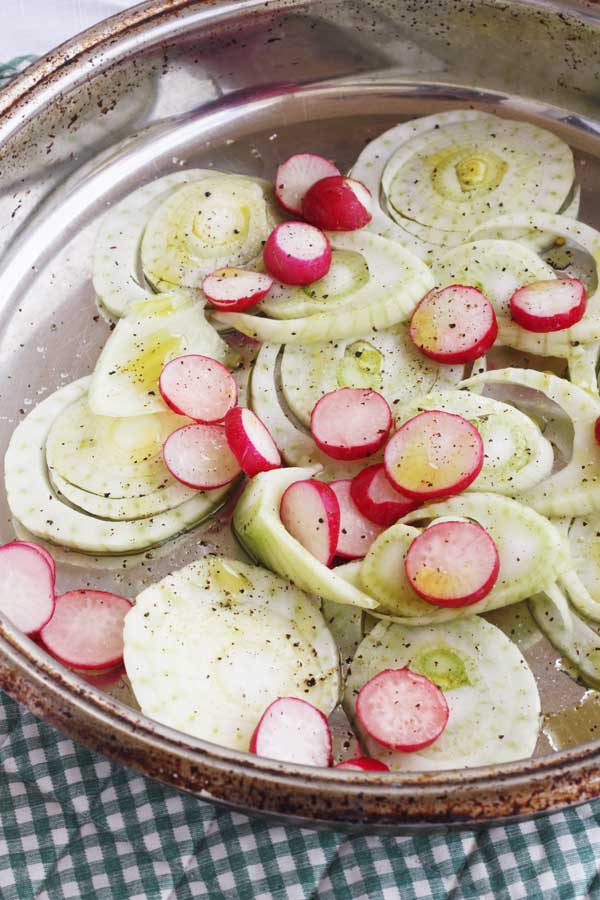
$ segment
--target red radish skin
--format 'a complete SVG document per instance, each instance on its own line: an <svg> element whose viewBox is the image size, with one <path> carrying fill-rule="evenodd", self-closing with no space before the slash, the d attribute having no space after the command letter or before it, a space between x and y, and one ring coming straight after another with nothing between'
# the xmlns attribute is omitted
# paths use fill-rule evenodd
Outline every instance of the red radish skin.
<svg viewBox="0 0 600 900"><path fill-rule="evenodd" d="M48 560L45 551L41 552L41 548L29 542L15 541L0 547L0 583L2 587L2 593L0 597L0 612L17 628L30 637L37 635L51 618L55 608L55 570Z"/></svg>
<svg viewBox="0 0 600 900"><path fill-rule="evenodd" d="M270 274L284 284L295 285L304 285L312 283L327 274L331 264L332 254L330 243L326 235L317 228L304 222L284 222L273 230L266 241L263 251L264 262Z"/></svg>
<svg viewBox="0 0 600 900"><path fill-rule="evenodd" d="M581 281L575 278L556 279L531 283L515 291L510 300L510 309L513 320L526 330L537 333L548 333L566 329L580 321L586 312L587 297L585 288Z"/></svg>
<svg viewBox="0 0 600 900"><path fill-rule="evenodd" d="M372 390L359 388L342 388L324 395L316 404L311 414L311 432L319 448L330 457L340 460L352 460L368 457L381 448L387 439L392 425L392 415L389 405L383 396Z"/></svg>
<svg viewBox="0 0 600 900"><path fill-rule="evenodd" d="M595 439L598 444L600 444L600 418L599 416L595 423L594 430Z"/></svg>
<svg viewBox="0 0 600 900"><path fill-rule="evenodd" d="M495 312L489 300L476 288L460 285L452 285L441 289L435 289L426 294L414 310L410 325L410 337L415 344L426 356L441 363L458 364L470 362L487 353L494 343L498 333L498 327Z"/></svg>
<svg viewBox="0 0 600 900"><path fill-rule="evenodd" d="M118 595L96 590L74 590L57 597L54 614L41 633L42 642L51 655L66 665L74 668L100 670L113 668L123 661L123 625L125 616L132 606L130 601Z"/></svg>
<svg viewBox="0 0 600 900"><path fill-rule="evenodd" d="M54 559L50 552L44 547L34 542L24 541L15 541L10 544L5 545L5 547L16 545L19 545L32 548L42 556L48 564L51 570L53 581L56 577L56 564Z"/></svg>
<svg viewBox="0 0 600 900"><path fill-rule="evenodd" d="M276 760L303 765L326 767L332 766L332 737L327 718L322 712L306 701L295 697L279 698L269 705L263 714L250 740L249 750L257 755Z"/></svg>
<svg viewBox="0 0 600 900"><path fill-rule="evenodd" d="M383 464L376 464L366 468L352 479L350 491L352 499L363 516L375 524L386 527L393 525L397 520L420 506L419 501L405 495L394 488L388 479Z"/></svg>
<svg viewBox="0 0 600 900"><path fill-rule="evenodd" d="M243 472L250 477L260 473L281 467L282 463L281 456L276 444L266 427L254 412L248 409L237 407L228 413L225 419L225 432L230 449Z"/></svg>
<svg viewBox="0 0 600 900"><path fill-rule="evenodd" d="M212 358L200 355L185 355L174 359L167 363L163 369L159 381L159 389L166 404L176 413L205 424L212 424L222 421L229 410L233 408L237 401L237 388L234 378L226 367Z"/></svg>
<svg viewBox="0 0 600 900"><path fill-rule="evenodd" d="M316 154L310 153L299 153L291 156L278 167L275 180L275 194L281 206L289 212L298 215L302 215L302 202L306 193L316 182L329 176L339 176L340 172L332 162Z"/></svg>
<svg viewBox="0 0 600 900"><path fill-rule="evenodd" d="M381 745L400 752L414 752L429 746L442 734L448 721L449 711L444 695L438 686L425 677L405 668L384 670L368 681L359 692L356 703L356 713L362 726L369 736Z"/></svg>
<svg viewBox="0 0 600 900"><path fill-rule="evenodd" d="M266 296L273 284L273 279L266 273L255 272L233 267L218 269L205 277L202 283L202 290L209 303L218 310L240 312L248 309L255 305Z"/></svg>
<svg viewBox="0 0 600 900"><path fill-rule="evenodd" d="M337 498L340 510L340 529L336 552L336 556L348 559L361 558L365 556L373 542L384 529L382 525L377 525L365 517L360 511L354 502L351 495L351 480L343 479L329 483Z"/></svg>
<svg viewBox="0 0 600 900"><path fill-rule="evenodd" d="M469 487L480 473L484 460L483 442L477 429L463 417L442 411L433 410L421 413L404 423L391 438L386 447L384 455L384 465L389 482L406 495L420 501L445 498L459 493Z"/></svg>
<svg viewBox="0 0 600 900"><path fill-rule="evenodd" d="M306 193L302 205L302 212L306 220L320 228L330 231L354 231L367 225L372 220L372 195L362 182L340 175L333 175L317 181Z"/></svg>
<svg viewBox="0 0 600 900"><path fill-rule="evenodd" d="M311 479L293 483L287 488L282 497L280 505L280 518L287 531L301 543L314 557L327 566L331 565L337 550L340 528L340 507L336 494L328 484Z"/></svg>
<svg viewBox="0 0 600 900"><path fill-rule="evenodd" d="M477 524L463 521L445 521L430 526L414 539L409 548L405 560L405 571L411 586L420 597L429 603L442 607L455 608L468 606L481 600L489 594L497 580L499 572L499 557L495 543L487 531Z"/></svg>
<svg viewBox="0 0 600 900"><path fill-rule="evenodd" d="M170 473L180 482L190 487L200 490L212 490L230 483L240 474L240 467L235 456L230 449L224 425L191 424L178 429L169 436L163 445L163 458Z"/></svg>
<svg viewBox="0 0 600 900"><path fill-rule="evenodd" d="M335 768L339 769L359 771L388 772L390 771L389 767L383 762L376 759L365 757L360 757L344 761L337 764Z"/></svg>

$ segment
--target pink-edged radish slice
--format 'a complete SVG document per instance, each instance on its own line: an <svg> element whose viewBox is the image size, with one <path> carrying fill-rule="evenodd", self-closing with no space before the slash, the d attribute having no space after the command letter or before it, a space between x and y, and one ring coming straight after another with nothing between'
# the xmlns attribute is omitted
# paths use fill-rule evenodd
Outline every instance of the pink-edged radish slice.
<svg viewBox="0 0 600 900"><path fill-rule="evenodd" d="M228 411L234 407L237 401L237 388L235 380L227 368L212 358L200 355L185 355L171 360L164 366L159 381L159 389L164 400L174 412L205 424L212 424L222 421Z"/></svg>
<svg viewBox="0 0 600 900"><path fill-rule="evenodd" d="M487 353L497 337L498 327L494 308L488 299L476 288L462 285L451 285L442 289L430 291L419 303L413 313L410 325L410 336L415 345L427 356L441 363L456 364L470 362Z"/></svg>
<svg viewBox="0 0 600 900"><path fill-rule="evenodd" d="M327 274L331 264L332 254L330 243L326 235L317 228L304 222L284 222L275 228L268 237L263 250L263 260L270 274L284 284L295 285L304 285L312 283Z"/></svg>
<svg viewBox="0 0 600 900"><path fill-rule="evenodd" d="M330 487L337 498L340 510L340 527L336 555L344 558L353 559L361 558L365 556L373 542L385 528L376 524L365 517L360 511L351 496L351 479L342 479L330 483Z"/></svg>
<svg viewBox="0 0 600 900"><path fill-rule="evenodd" d="M437 606L453 608L467 606L477 602L489 594L499 575L499 558L497 548L490 534L479 525L464 521L444 521L430 526L415 538L408 549L405 560L405 571L411 586L422 599Z"/></svg>
<svg viewBox="0 0 600 900"><path fill-rule="evenodd" d="M600 444L600 418L599 416L596 420L594 428L594 433L595 439L598 444Z"/></svg>
<svg viewBox="0 0 600 900"><path fill-rule="evenodd" d="M388 765L381 761L376 759L365 757L359 757L338 763L333 768L359 771L368 771L389 772L390 770Z"/></svg>
<svg viewBox="0 0 600 900"><path fill-rule="evenodd" d="M448 705L440 688L427 678L406 668L384 670L368 681L359 692L356 703L356 712L361 725L370 737L383 746L402 752L414 752L431 745L443 732L447 724L449 713Z"/></svg>
<svg viewBox="0 0 600 900"><path fill-rule="evenodd" d="M384 464L376 464L368 467L356 475L352 481L350 490L351 496L358 509L368 520L381 526L388 527L395 523L398 519L415 509L420 505L418 501L403 494L393 487L387 477Z"/></svg>
<svg viewBox="0 0 600 900"><path fill-rule="evenodd" d="M275 179L275 194L281 206L289 212L299 215L302 215L302 202L307 191L318 181L327 177L340 175L338 168L330 161L319 155L307 152L292 155L278 167Z"/></svg>
<svg viewBox="0 0 600 900"><path fill-rule="evenodd" d="M216 270L205 277L202 283L202 290L208 301L216 308L222 311L230 311L241 312L255 305L266 296L273 284L273 279L268 274L245 270L240 268L230 267Z"/></svg>
<svg viewBox="0 0 600 900"><path fill-rule="evenodd" d="M319 448L330 457L341 460L352 460L367 457L381 448L387 439L392 423L392 414L388 403L382 395L370 389L354 388L342 388L324 395L314 407L311 416L311 432Z"/></svg>
<svg viewBox="0 0 600 900"><path fill-rule="evenodd" d="M17 628L29 636L37 635L52 617L55 606L55 570L37 544L16 541L0 547L0 582L2 589L0 596L0 612Z"/></svg>
<svg viewBox="0 0 600 900"><path fill-rule="evenodd" d="M56 564L54 559L50 552L44 547L34 542L24 541L15 541L10 544L5 545L5 547L16 545L26 546L32 548L42 556L48 564L51 570L53 581L56 577Z"/></svg>
<svg viewBox="0 0 600 900"><path fill-rule="evenodd" d="M236 407L229 412L225 419L225 432L230 449L243 472L250 477L262 472L278 468L282 465L281 455L274 440L266 427L254 412L245 408Z"/></svg>
<svg viewBox="0 0 600 900"><path fill-rule="evenodd" d="M585 287L579 279L570 278L566 279L556 279L536 282L517 289L510 299L510 309L513 320L524 329L537 333L548 333L568 328L581 320L586 311L587 297Z"/></svg>
<svg viewBox="0 0 600 900"><path fill-rule="evenodd" d="M340 529L340 506L336 495L329 485L312 479L292 483L284 492L280 505L280 517L285 529L303 545L314 557L328 567L336 554Z"/></svg>
<svg viewBox="0 0 600 900"><path fill-rule="evenodd" d="M170 473L179 481L187 486L201 490L212 490L228 484L240 474L240 467L236 458L230 449L224 425L191 424L178 429L169 436L163 446L163 459Z"/></svg>
<svg viewBox="0 0 600 900"><path fill-rule="evenodd" d="M459 493L467 488L475 479L483 467L484 455L483 441L477 429L468 421L461 416L436 410L422 412L404 423L392 437L385 448L384 459L386 474L391 483L406 495L420 501L445 498Z"/></svg>
<svg viewBox="0 0 600 900"><path fill-rule="evenodd" d="M249 748L251 752L263 757L303 765L329 767L332 763L332 737L327 718L321 711L306 701L295 697L284 697L276 700L267 707L251 737Z"/></svg>
<svg viewBox="0 0 600 900"><path fill-rule="evenodd" d="M302 205L302 213L308 221L320 228L331 231L353 231L365 226L372 220L372 195L362 182L340 175L333 175L317 181L306 193Z"/></svg>
<svg viewBox="0 0 600 900"><path fill-rule="evenodd" d="M42 643L54 657L66 665L81 669L103 670L117 666L123 660L123 631L124 619L132 606L130 601L120 596L102 591L85 589L71 591L57 597L54 613L41 632Z"/></svg>

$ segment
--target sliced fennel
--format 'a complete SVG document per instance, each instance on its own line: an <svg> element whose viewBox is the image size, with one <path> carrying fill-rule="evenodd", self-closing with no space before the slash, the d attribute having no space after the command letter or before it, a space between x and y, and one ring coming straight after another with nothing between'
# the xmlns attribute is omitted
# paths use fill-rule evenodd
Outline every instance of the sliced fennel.
<svg viewBox="0 0 600 900"><path fill-rule="evenodd" d="M85 378L60 389L40 403L19 425L13 434L5 458L5 483L9 507L13 516L31 533L44 540L95 555L118 555L132 553L155 546L199 523L221 506L228 492L228 488L205 493L200 493L173 509L157 515L135 521L110 521L97 518L75 509L61 500L52 488L48 478L45 449L47 437L53 422L67 408L81 399L87 391L89 379Z"/></svg>
<svg viewBox="0 0 600 900"><path fill-rule="evenodd" d="M578 676L586 683L595 688L600 688L600 635L596 629L572 609L568 626L557 611L555 600L545 593L540 593L530 599L529 608L539 628L551 643L574 667Z"/></svg>
<svg viewBox="0 0 600 900"><path fill-rule="evenodd" d="M539 484L522 493L519 499L544 515L555 517L585 515L600 510L600 449L594 438L594 425L600 414L600 398L554 375L529 369L508 368L486 372L464 381L465 386L489 384L510 384L523 386L539 392L560 406L572 421L574 434L571 458L565 467L555 472Z"/></svg>
<svg viewBox="0 0 600 900"><path fill-rule="evenodd" d="M336 241L354 241L353 246L360 246L369 266L370 281L355 292L349 292L345 301L336 305L329 311L304 313L293 318L280 319L247 313L217 312L212 314L213 320L230 326L255 339L266 342L300 344L341 338L356 337L391 327L409 318L418 302L434 285L431 273L418 257L390 241L361 230L355 237L336 238ZM387 260L380 272L378 261L383 258ZM295 307L300 311L306 304Z"/></svg>
<svg viewBox="0 0 600 900"><path fill-rule="evenodd" d="M124 622L124 662L135 694L143 712L155 720L192 736L240 750L247 750L252 733L266 707L281 695L303 698L329 715L337 703L340 685L338 650L320 611L311 599L286 581L260 568L222 557L207 557L178 571L142 592Z"/></svg>
<svg viewBox="0 0 600 900"><path fill-rule="evenodd" d="M585 518L574 518L568 530L568 539L574 571L567 573L561 579L561 584L566 591L572 604L581 615L596 622L600 622L600 515L596 514Z"/></svg>
<svg viewBox="0 0 600 900"><path fill-rule="evenodd" d="M344 708L369 755L382 760L396 771L414 771L461 768L506 762L531 756L535 748L540 726L540 700L534 676L517 646L498 628L477 616L438 626L408 628L392 622L380 622L359 645L350 669L344 699ZM430 746L422 750L406 753L390 750L377 743L366 733L356 715L356 697L365 683L384 669L406 667L431 679L442 689L449 707L449 722L440 737Z"/></svg>
<svg viewBox="0 0 600 900"><path fill-rule="evenodd" d="M425 410L441 410L467 418L478 429L484 444L484 463L480 473L468 489L472 491L491 491L503 494L515 495L538 483L550 474L554 460L552 445L542 434L538 426L526 415L508 404L468 391L438 391L416 399L397 410L396 421L398 425Z"/></svg>
<svg viewBox="0 0 600 900"><path fill-rule="evenodd" d="M553 584L562 573L568 570L570 563L562 537L549 521L524 505L502 495L486 493L467 493L441 502L430 504L409 514L399 523L386 530L375 540L364 560L360 572L360 581L365 591L380 603L376 613L400 618L406 624L429 624L470 616L516 603ZM489 532L497 547L500 563L499 575L495 585L486 597L471 606L456 608L435 607L418 597L408 582L404 568L404 560L410 544L420 531L411 524L425 520L430 524L442 518L464 518L478 523Z"/></svg>
<svg viewBox="0 0 600 900"><path fill-rule="evenodd" d="M233 528L242 545L252 557L273 571L289 579L300 588L325 600L370 609L377 607L377 602L336 575L335 569L331 570L322 564L293 537L282 524L279 513L280 502L285 489L294 482L312 477L315 470L303 468L286 468L258 474L247 485L237 504L233 519Z"/></svg>
<svg viewBox="0 0 600 900"><path fill-rule="evenodd" d="M155 295L152 299L131 305L127 313L119 322L107 341L95 367L89 391L89 408L97 415L123 417L138 416L165 411L166 407L158 389L158 381L164 364L175 357L189 353L197 353L225 362L227 355L227 347L215 330L207 321L202 306L190 292L174 291L169 293Z"/></svg>
<svg viewBox="0 0 600 900"><path fill-rule="evenodd" d="M242 266L251 264L259 257L264 242L280 217L270 184L260 179L212 171L209 175L175 189L154 212L147 222L141 246L142 265L146 277L157 290L169 290L176 286L199 288L204 275L226 266Z"/></svg>
<svg viewBox="0 0 600 900"><path fill-rule="evenodd" d="M128 195L103 217L95 245L93 261L93 284L100 301L109 313L117 317L124 315L130 303L148 300L151 295L140 274L139 255L141 242L147 222L153 210L180 185L213 174L211 170L192 169L172 173L150 182Z"/></svg>
<svg viewBox="0 0 600 900"><path fill-rule="evenodd" d="M288 345L284 349L281 361L281 380L284 397L291 411L303 424L309 427L311 413L317 401L325 394L342 387L372 388L382 394L394 410L398 404L406 403L416 394L424 394L435 386L456 384L462 376L463 366L449 366L436 363L423 355L410 339L407 325L399 325L391 329L354 339L343 339L306 345Z"/></svg>
<svg viewBox="0 0 600 900"><path fill-rule="evenodd" d="M360 608L323 600L321 608L322 614L339 650L342 668L344 672L351 663L357 647L364 637L363 625L364 613Z"/></svg>

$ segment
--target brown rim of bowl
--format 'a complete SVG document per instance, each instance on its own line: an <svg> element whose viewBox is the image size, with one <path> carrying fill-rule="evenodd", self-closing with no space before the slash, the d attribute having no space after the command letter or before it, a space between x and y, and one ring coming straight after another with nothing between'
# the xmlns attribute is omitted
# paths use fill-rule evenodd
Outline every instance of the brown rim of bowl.
<svg viewBox="0 0 600 900"><path fill-rule="evenodd" d="M30 710L89 747L144 774L207 799L243 810L295 817L299 823L362 827L392 832L402 828L484 824L493 820L522 817L593 799L600 794L600 741L536 758L503 765L430 773L355 773L296 766L270 761L189 737L161 725L95 689L46 655L40 648L7 623L0 623L0 685L10 696L28 706ZM172 39L192 25L213 24L235 12L243 16L277 7L307 6L303 0L275 4L249 0L227 5L214 0L151 0L102 22L46 55L0 92L0 145L61 93L141 48ZM570 5L539 0L512 0L517 5L537 6L599 22L600 11L586 0Z"/></svg>

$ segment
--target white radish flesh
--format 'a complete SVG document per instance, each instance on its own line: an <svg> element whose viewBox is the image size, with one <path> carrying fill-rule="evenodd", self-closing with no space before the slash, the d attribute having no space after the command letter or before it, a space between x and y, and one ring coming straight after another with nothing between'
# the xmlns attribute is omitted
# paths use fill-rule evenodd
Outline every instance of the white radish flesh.
<svg viewBox="0 0 600 900"><path fill-rule="evenodd" d="M423 501L427 499L444 498L461 492L473 482L481 470L484 459L483 442L477 429L461 416L435 410L421 413L404 423L393 436L386 447L384 458L386 473L392 484L408 496Z"/></svg>
<svg viewBox="0 0 600 900"><path fill-rule="evenodd" d="M265 711L252 735L249 748L251 752L263 757L303 765L329 767L332 763L332 738L327 719L320 710L303 700L295 697L283 697L274 701Z"/></svg>
<svg viewBox="0 0 600 900"><path fill-rule="evenodd" d="M315 406L311 416L311 432L319 448L332 458L343 460L364 458L374 453L383 446L391 429L392 420L390 408L385 398L373 390L357 388L343 388L326 394Z"/></svg>
<svg viewBox="0 0 600 900"><path fill-rule="evenodd" d="M291 156L278 167L275 179L275 194L281 206L289 212L299 215L302 215L302 202L307 191L318 181L330 176L339 176L340 172L332 162L319 155L311 153L298 153Z"/></svg>
<svg viewBox="0 0 600 900"><path fill-rule="evenodd" d="M123 661L123 630L124 620L132 605L130 601L115 594L94 590L75 590L56 597L56 606L51 619L41 632L42 641L50 653L66 665L82 669L109 669Z"/></svg>
<svg viewBox="0 0 600 900"><path fill-rule="evenodd" d="M427 678L406 668L384 670L369 680L361 689L356 700L356 714L362 726L369 736L382 745L398 751L411 752L420 750L432 744L445 729L449 716L448 706L440 688Z"/></svg>
<svg viewBox="0 0 600 900"><path fill-rule="evenodd" d="M31 543L16 541L0 547L0 582L3 587L0 603L0 611L14 626L30 636L37 634L51 618L55 605L54 582L54 570L47 559L44 551Z"/></svg>
<svg viewBox="0 0 600 900"><path fill-rule="evenodd" d="M331 247L327 236L317 228L302 222L286 222L276 227L271 233L265 244L263 251L264 262L270 274L284 284L295 285L304 285L309 284L323 277L330 269L332 254Z"/></svg>
<svg viewBox="0 0 600 900"><path fill-rule="evenodd" d="M400 518L419 506L419 501L404 495L393 487L387 477L384 464L376 464L366 468L353 479L350 490L351 496L359 510L367 519L379 525L387 527L393 524Z"/></svg>
<svg viewBox="0 0 600 900"><path fill-rule="evenodd" d="M252 477L258 473L281 467L282 461L278 448L268 430L255 413L250 410L237 407L229 412L225 419L225 432L230 449L237 460L240 467L245 474Z"/></svg>
<svg viewBox="0 0 600 900"><path fill-rule="evenodd" d="M460 285L451 285L445 288L429 292L419 303L412 316L410 327L410 336L417 347L428 357L442 363L455 364L470 362L487 353L497 337L498 327L494 308L488 299L476 288Z"/></svg>
<svg viewBox="0 0 600 900"><path fill-rule="evenodd" d="M231 482L240 472L240 467L229 446L224 426L216 425L193 424L182 427L171 434L165 442L163 449L164 461L171 474L180 482L196 489L209 490L215 489Z"/></svg>
<svg viewBox="0 0 600 900"><path fill-rule="evenodd" d="M53 580L56 576L56 563L54 558L47 548L35 542L20 540L13 543L32 548L42 556L50 567Z"/></svg>
<svg viewBox="0 0 600 900"><path fill-rule="evenodd" d="M383 526L375 524L362 514L352 498L351 493L352 481L345 479L329 483L338 500L340 511L340 528L337 546L336 555L350 559L361 558L365 556L371 545L383 530Z"/></svg>
<svg viewBox="0 0 600 900"><path fill-rule="evenodd" d="M311 479L295 482L286 489L282 497L280 507L280 518L287 531L317 559L326 566L330 565L336 553L340 530L340 506L336 494L328 484Z"/></svg>
<svg viewBox="0 0 600 900"><path fill-rule="evenodd" d="M230 267L217 270L205 277L202 283L202 291L212 306L219 310L241 312L255 305L266 296L273 284L273 279L267 274L234 267Z"/></svg>
<svg viewBox="0 0 600 900"><path fill-rule="evenodd" d="M477 602L489 594L499 575L499 555L495 544L489 533L480 526L466 521L444 521L432 525L415 538L409 548L405 562L406 573L410 583L417 594L429 603L444 607L463 607Z"/></svg>
<svg viewBox="0 0 600 900"><path fill-rule="evenodd" d="M206 424L211 424L221 421L237 401L237 388L234 378L225 366L210 357L193 354L175 358L165 365L160 376L159 387L162 397L170 408L176 413Z"/></svg>
<svg viewBox="0 0 600 900"><path fill-rule="evenodd" d="M585 314L587 297L584 285L577 278L567 278L531 283L515 291L510 300L510 308L512 319L523 328L536 333L546 333L558 331L568 328L580 321Z"/></svg>
<svg viewBox="0 0 600 900"><path fill-rule="evenodd" d="M324 178L317 182L307 191L302 204L302 213L307 220L318 227L330 231L354 231L367 225L372 220L372 197L370 191L359 181L339 175Z"/></svg>

